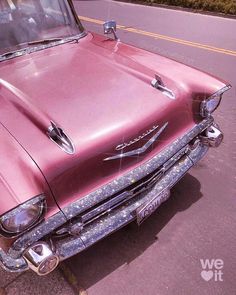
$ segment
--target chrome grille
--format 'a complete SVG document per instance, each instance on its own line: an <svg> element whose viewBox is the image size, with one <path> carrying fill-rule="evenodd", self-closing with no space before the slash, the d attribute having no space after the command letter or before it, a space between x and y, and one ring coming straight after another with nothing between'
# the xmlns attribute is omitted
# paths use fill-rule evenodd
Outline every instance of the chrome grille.
<svg viewBox="0 0 236 295"><path fill-rule="evenodd" d="M145 191L150 190L156 183L165 173L167 171L189 151L189 144L183 148L171 158L157 170L152 173L148 175L144 178L137 182L136 183L134 179L134 184L126 188L122 191L117 194L112 196L107 200L101 204L83 213L80 217L81 223L85 225L86 224L90 223L125 203L131 199Z"/></svg>
<svg viewBox="0 0 236 295"><path fill-rule="evenodd" d="M149 174L145 177L138 181L134 180L133 184L127 187L118 193L114 194L104 201L97 205L83 212L83 213L76 217L67 224L60 228L56 231L56 235L61 236L69 233L70 234L76 235L87 225L107 214L118 207L123 205L135 197L144 192L148 192L166 172L184 156L188 153L190 149L190 145L187 145L183 148L172 157L160 167L155 171ZM79 223L79 227L77 226Z"/></svg>

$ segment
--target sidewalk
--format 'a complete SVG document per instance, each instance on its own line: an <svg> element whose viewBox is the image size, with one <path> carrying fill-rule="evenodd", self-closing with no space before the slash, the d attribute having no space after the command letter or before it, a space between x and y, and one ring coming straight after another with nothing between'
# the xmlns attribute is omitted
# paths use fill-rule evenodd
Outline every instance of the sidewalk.
<svg viewBox="0 0 236 295"><path fill-rule="evenodd" d="M24 273L15 274L5 272L4 270L0 268L0 295L56 295L76 295L72 289L66 281L62 274L59 267L52 273L44 277L40 277L31 271L28 271Z"/></svg>

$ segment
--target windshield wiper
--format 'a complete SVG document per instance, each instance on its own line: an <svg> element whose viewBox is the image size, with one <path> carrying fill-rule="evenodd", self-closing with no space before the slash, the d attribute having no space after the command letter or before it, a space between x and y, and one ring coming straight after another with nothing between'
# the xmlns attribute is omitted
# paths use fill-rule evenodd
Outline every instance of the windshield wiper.
<svg viewBox="0 0 236 295"><path fill-rule="evenodd" d="M77 36L73 36L61 38L57 37L59 38L52 38L37 40L28 42L27 44L30 45L44 45L49 44L55 42L59 42L59 44L67 43L69 42L76 41L81 37L76 35Z"/></svg>
<svg viewBox="0 0 236 295"><path fill-rule="evenodd" d="M10 59L16 57L36 51L36 48L33 48L28 47L24 48L7 52L0 55L0 61L7 60L5 59ZM50 43L57 42L58 42L57 45L58 45L76 40L71 38L70 39L56 38L50 38L52 39L47 39L32 41L27 43L27 45L43 45L38 47L42 47L44 45L49 45L50 47Z"/></svg>
<svg viewBox="0 0 236 295"><path fill-rule="evenodd" d="M7 52L2 54L0 54L0 62L5 60L24 55L25 54L29 54L36 51L45 49L46 48L53 46L55 46L71 42L75 42L78 43L78 40L85 34L81 34L79 35L75 35L63 38L51 38L38 40L32 41L23 44L32 45L38 45L40 46L28 47L12 51Z"/></svg>
<svg viewBox="0 0 236 295"><path fill-rule="evenodd" d="M24 48L7 52L0 55L0 61L13 58L19 56L35 51L33 48L28 47ZM27 45L46 45L55 42L59 42L59 44L64 43L70 42L74 40L75 39L69 38L71 39L55 38L51 38L49 39L45 39L32 41L27 43Z"/></svg>

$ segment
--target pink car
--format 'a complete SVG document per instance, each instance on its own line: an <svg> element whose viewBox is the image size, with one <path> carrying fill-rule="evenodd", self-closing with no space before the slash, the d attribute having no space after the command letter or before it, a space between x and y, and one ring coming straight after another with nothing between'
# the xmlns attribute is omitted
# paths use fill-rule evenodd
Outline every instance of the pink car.
<svg viewBox="0 0 236 295"><path fill-rule="evenodd" d="M89 33L84 30L73 7L72 1L60 0L26 0L18 1L0 0L0 138L1 169L0 180L1 199L0 212L0 263L8 271L19 272L31 269L40 275L48 274L57 267L58 263L82 251L133 220L140 224L170 196L170 190L207 152L209 147L219 147L224 135L215 123L212 114L219 104L223 93L230 88L229 84L212 76L167 58L124 44L117 38L115 21L104 23L104 36Z"/></svg>

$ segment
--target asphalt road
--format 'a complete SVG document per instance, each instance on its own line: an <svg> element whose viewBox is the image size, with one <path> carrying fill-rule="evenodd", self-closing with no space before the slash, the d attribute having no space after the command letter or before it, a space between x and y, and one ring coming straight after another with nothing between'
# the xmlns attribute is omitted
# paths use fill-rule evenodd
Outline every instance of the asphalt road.
<svg viewBox="0 0 236 295"><path fill-rule="evenodd" d="M66 262L67 267L74 273L78 286L87 291L89 295L134 295L145 294L150 295L183 294L204 295L232 295L236 294L236 200L236 167L236 127L236 20L167 9L142 6L109 1L74 1L78 14L82 16L84 26L89 30L102 33L101 20L115 19L119 25L118 34L122 41L164 55L213 74L229 81L233 87L224 97L222 104L215 114L216 121L220 124L225 134L224 143L217 149L211 149L207 156L182 179L172 190L172 197L165 203L140 227L133 223ZM219 259L212 267L204 271L200 259L206 260Z"/></svg>

